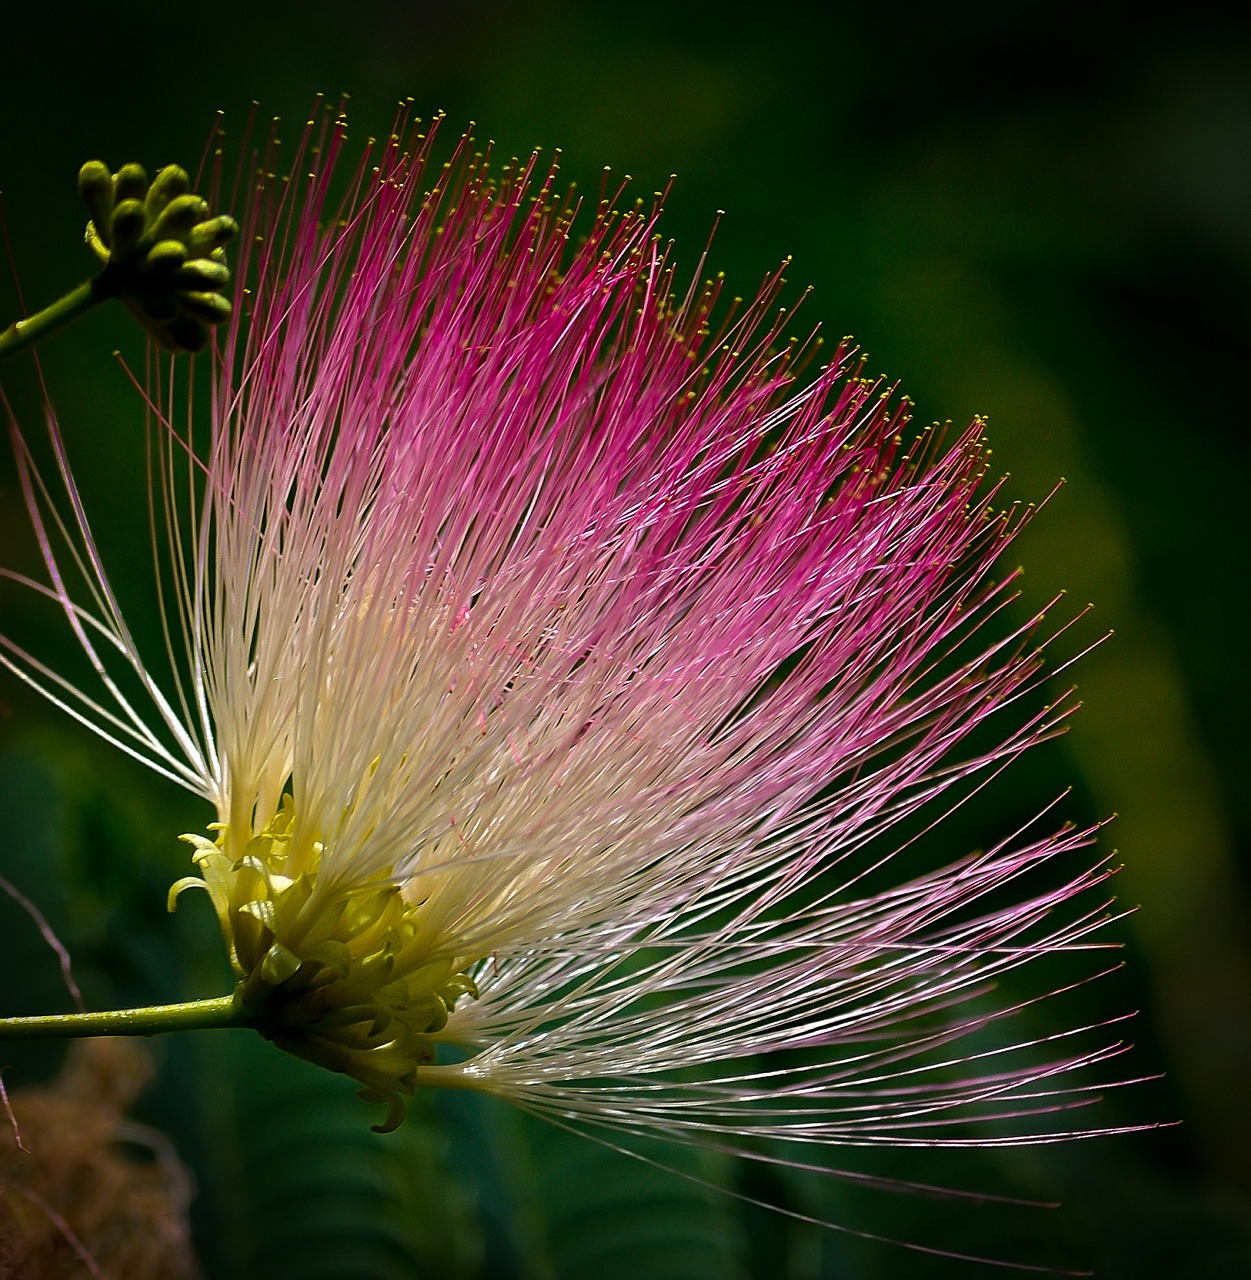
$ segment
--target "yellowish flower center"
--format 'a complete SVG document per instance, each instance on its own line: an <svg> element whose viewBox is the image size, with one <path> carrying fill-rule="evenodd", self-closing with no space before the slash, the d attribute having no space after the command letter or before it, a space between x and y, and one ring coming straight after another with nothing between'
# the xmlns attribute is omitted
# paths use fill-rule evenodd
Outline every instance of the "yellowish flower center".
<svg viewBox="0 0 1251 1280"><path fill-rule="evenodd" d="M430 930L419 925L420 903L407 902L400 885L382 874L364 882L320 886L320 845L310 867L293 877L284 872L297 814L291 798L285 795L277 815L239 851L232 850L229 828L217 823L215 841L194 834L181 837L196 848L193 858L201 874L180 879L170 890L170 909L184 888L207 888L221 926L238 984L235 997L248 1021L280 1048L360 1081L362 1098L388 1105L388 1115L378 1131L391 1131L404 1118L405 1100L416 1088L419 1068L435 1061L435 1043L459 997L479 995L465 959L432 948Z"/></svg>

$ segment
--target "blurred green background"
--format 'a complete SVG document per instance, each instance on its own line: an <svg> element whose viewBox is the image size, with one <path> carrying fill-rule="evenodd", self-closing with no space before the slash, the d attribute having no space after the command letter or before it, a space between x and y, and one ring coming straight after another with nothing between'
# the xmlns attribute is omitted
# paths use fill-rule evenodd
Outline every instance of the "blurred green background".
<svg viewBox="0 0 1251 1280"><path fill-rule="evenodd" d="M1103 839L1119 853L1126 971L1081 997L1089 1020L1139 1007L1126 1072L1167 1077L1110 1099L1100 1115L1111 1124L1182 1119L1181 1127L1076 1146L886 1160L882 1171L1064 1202L1060 1210L956 1209L921 1198L814 1189L702 1163L691 1171L874 1232L976 1253L1094 1269L1103 1277L1251 1275L1251 961L1245 576L1251 188L1251 23L1206 6L1000 3L746 6L569 0L154 5L0 5L0 188L25 294L40 305L77 282L88 267L73 179L83 159L196 164L216 110L237 135L253 101L299 128L315 92L348 93L357 138L388 131L398 99L493 140L500 156L561 147L565 176L594 193L606 164L646 195L677 175L665 222L690 270L723 208L710 262L745 293L789 254L793 298L811 283L800 321L859 339L874 371L900 381L924 420L985 416L1011 496L1037 501L1068 480L1016 549L1034 606L1061 588L1097 609L1078 626L1069 651L1115 630L1076 673L1085 705L1068 738L1016 770L1015 791L953 830L953 857L1074 783L1065 811L1077 819L1119 814ZM194 1225L207 1274L226 1277L796 1277L966 1276L969 1264L919 1257L758 1212L495 1109L429 1099L400 1138L376 1138L349 1087L233 1034L160 1044L162 1071L142 1117L168 1131L199 1179ZM0 870L40 904L71 946L90 1004L169 999L224 990L207 910L164 914L164 892L186 853L171 836L204 828L203 807L132 766L5 677L0 684ZM137 400L112 350L142 370L142 340L117 314L98 315L43 346L44 368L113 571L131 593L139 633L161 645L150 607ZM54 962L16 906L0 900L0 1003L7 1014L65 1007ZM43 655L71 658L63 621L0 589L0 625ZM0 554L10 567L35 563L9 460L0 463ZM41 410L25 361L4 368L4 386L30 428ZM4 1051L11 1088L52 1069L55 1053ZM19 310L5 280L0 323Z"/></svg>

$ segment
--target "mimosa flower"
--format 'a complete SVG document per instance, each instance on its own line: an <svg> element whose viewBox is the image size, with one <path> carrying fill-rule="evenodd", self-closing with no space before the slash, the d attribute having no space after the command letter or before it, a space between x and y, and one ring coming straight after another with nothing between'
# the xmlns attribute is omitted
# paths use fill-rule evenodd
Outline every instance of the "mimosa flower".
<svg viewBox="0 0 1251 1280"><path fill-rule="evenodd" d="M52 433L71 516L62 520L15 431L22 480L57 600L102 682L93 694L6 640L3 662L110 741L209 802L215 814L171 896L207 888L229 952L241 1014L283 1048L356 1078L394 1126L419 1085L459 1086L499 1095L563 1122L749 1149L757 1133L787 1141L797 1162L812 1143L935 1145L1072 1137L1064 1110L1089 1098L1085 1067L1109 1055L995 1031L1018 1007L992 993L997 976L1084 946L1109 914L1088 830L1046 829L919 871L913 846L943 844L943 814L1066 719L1068 702L1039 706L1044 620L1009 621L1014 579L991 576L1026 513L997 508L981 429L908 435L908 411L840 342L819 369L815 342L785 342L774 277L747 306L723 307L718 283L685 282L656 232L657 209L601 204L574 239L576 203L535 160L494 170L466 144L440 169L425 135L394 138L343 180L341 125L311 126L284 180L260 173L246 202L234 314L211 364L211 405L154 384L147 400L158 429L156 527L167 534L172 686L137 651L96 548L59 433ZM906 845L910 876L881 888Z"/></svg>

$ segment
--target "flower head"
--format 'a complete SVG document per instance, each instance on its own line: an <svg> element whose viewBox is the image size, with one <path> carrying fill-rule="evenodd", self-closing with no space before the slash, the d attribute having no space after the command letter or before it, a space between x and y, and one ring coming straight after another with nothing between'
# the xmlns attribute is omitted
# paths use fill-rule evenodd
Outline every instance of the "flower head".
<svg viewBox="0 0 1251 1280"><path fill-rule="evenodd" d="M1034 1115L1028 1136L1067 1136L1053 1116L1086 1096L1076 1070L1113 1050L1042 1052L981 1034L1012 1009L986 997L997 975L1085 943L1107 914L1099 866L1029 880L1040 863L1064 868L1093 835L1066 827L1004 842L879 889L897 847L1063 721L1067 705L1027 709L1039 681L1041 620L1004 622L1014 588L991 571L1024 516L996 509L980 422L950 440L937 428L909 435L906 410L841 342L808 379L817 344L784 340L774 277L746 307L723 308L717 283L685 282L656 231L657 209L602 201L575 239L576 202L535 159L494 169L464 141L442 169L430 160L432 134L393 138L345 179L340 123L312 125L284 180L267 156L247 202L235 312L214 361L206 431L159 408L161 477L176 592L170 611L181 681L164 691L135 647L96 553L59 443L75 523L58 526L18 438L27 494L57 598L104 681L102 695L80 692L9 643L3 660L123 748L205 798L217 811L208 836L190 836L196 872L173 887L208 889L249 1019L282 1047L355 1077L397 1124L407 1095L423 1083L483 1089L564 1121L741 1146L757 1131L803 1145L966 1142L969 1123ZM78 600L57 537L69 527L90 592ZM145 704L112 675L118 659L143 686Z"/></svg>

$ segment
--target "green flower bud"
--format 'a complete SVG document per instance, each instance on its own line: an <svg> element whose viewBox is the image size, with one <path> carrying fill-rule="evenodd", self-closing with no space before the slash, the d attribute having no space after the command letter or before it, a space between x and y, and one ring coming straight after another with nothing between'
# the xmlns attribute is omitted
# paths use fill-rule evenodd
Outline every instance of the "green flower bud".
<svg viewBox="0 0 1251 1280"><path fill-rule="evenodd" d="M109 227L114 206L113 179L106 166L96 160L83 165L80 171L78 182L79 193L87 207L91 218L90 227Z"/></svg>
<svg viewBox="0 0 1251 1280"><path fill-rule="evenodd" d="M111 219L110 228L111 260L120 261L137 254L145 227L144 209L140 201L133 199L126 199L116 205Z"/></svg>
<svg viewBox="0 0 1251 1280"><path fill-rule="evenodd" d="M215 292L184 291L179 294L186 311L213 325L222 323L230 317L232 309L230 301Z"/></svg>
<svg viewBox="0 0 1251 1280"><path fill-rule="evenodd" d="M149 272L154 276L167 276L172 279L188 260L189 249L182 243L175 240L161 240L149 251L147 265Z"/></svg>
<svg viewBox="0 0 1251 1280"><path fill-rule="evenodd" d="M115 201L142 200L146 195L148 188L147 174L142 165L132 163L123 166L114 177L114 193Z"/></svg>
<svg viewBox="0 0 1251 1280"><path fill-rule="evenodd" d="M220 291L229 281L229 269L224 263L198 257L178 269L174 276L175 283L181 288L192 290L202 290Z"/></svg>
<svg viewBox="0 0 1251 1280"><path fill-rule="evenodd" d="M224 215L210 217L207 201L191 192L187 173L178 166L165 166L149 184L145 169L136 164L125 165L114 175L98 160L82 166L78 181L79 192L90 214L85 239L105 267L94 283L100 297L118 296L160 344L170 350L199 351L207 344L211 328L229 319L232 309L227 293L230 277L223 248L239 230L233 219Z"/></svg>
<svg viewBox="0 0 1251 1280"><path fill-rule="evenodd" d="M152 183L145 199L145 210L149 221L153 221L167 208L171 201L189 192L190 188L189 178L185 171L178 166L170 165L162 169Z"/></svg>

